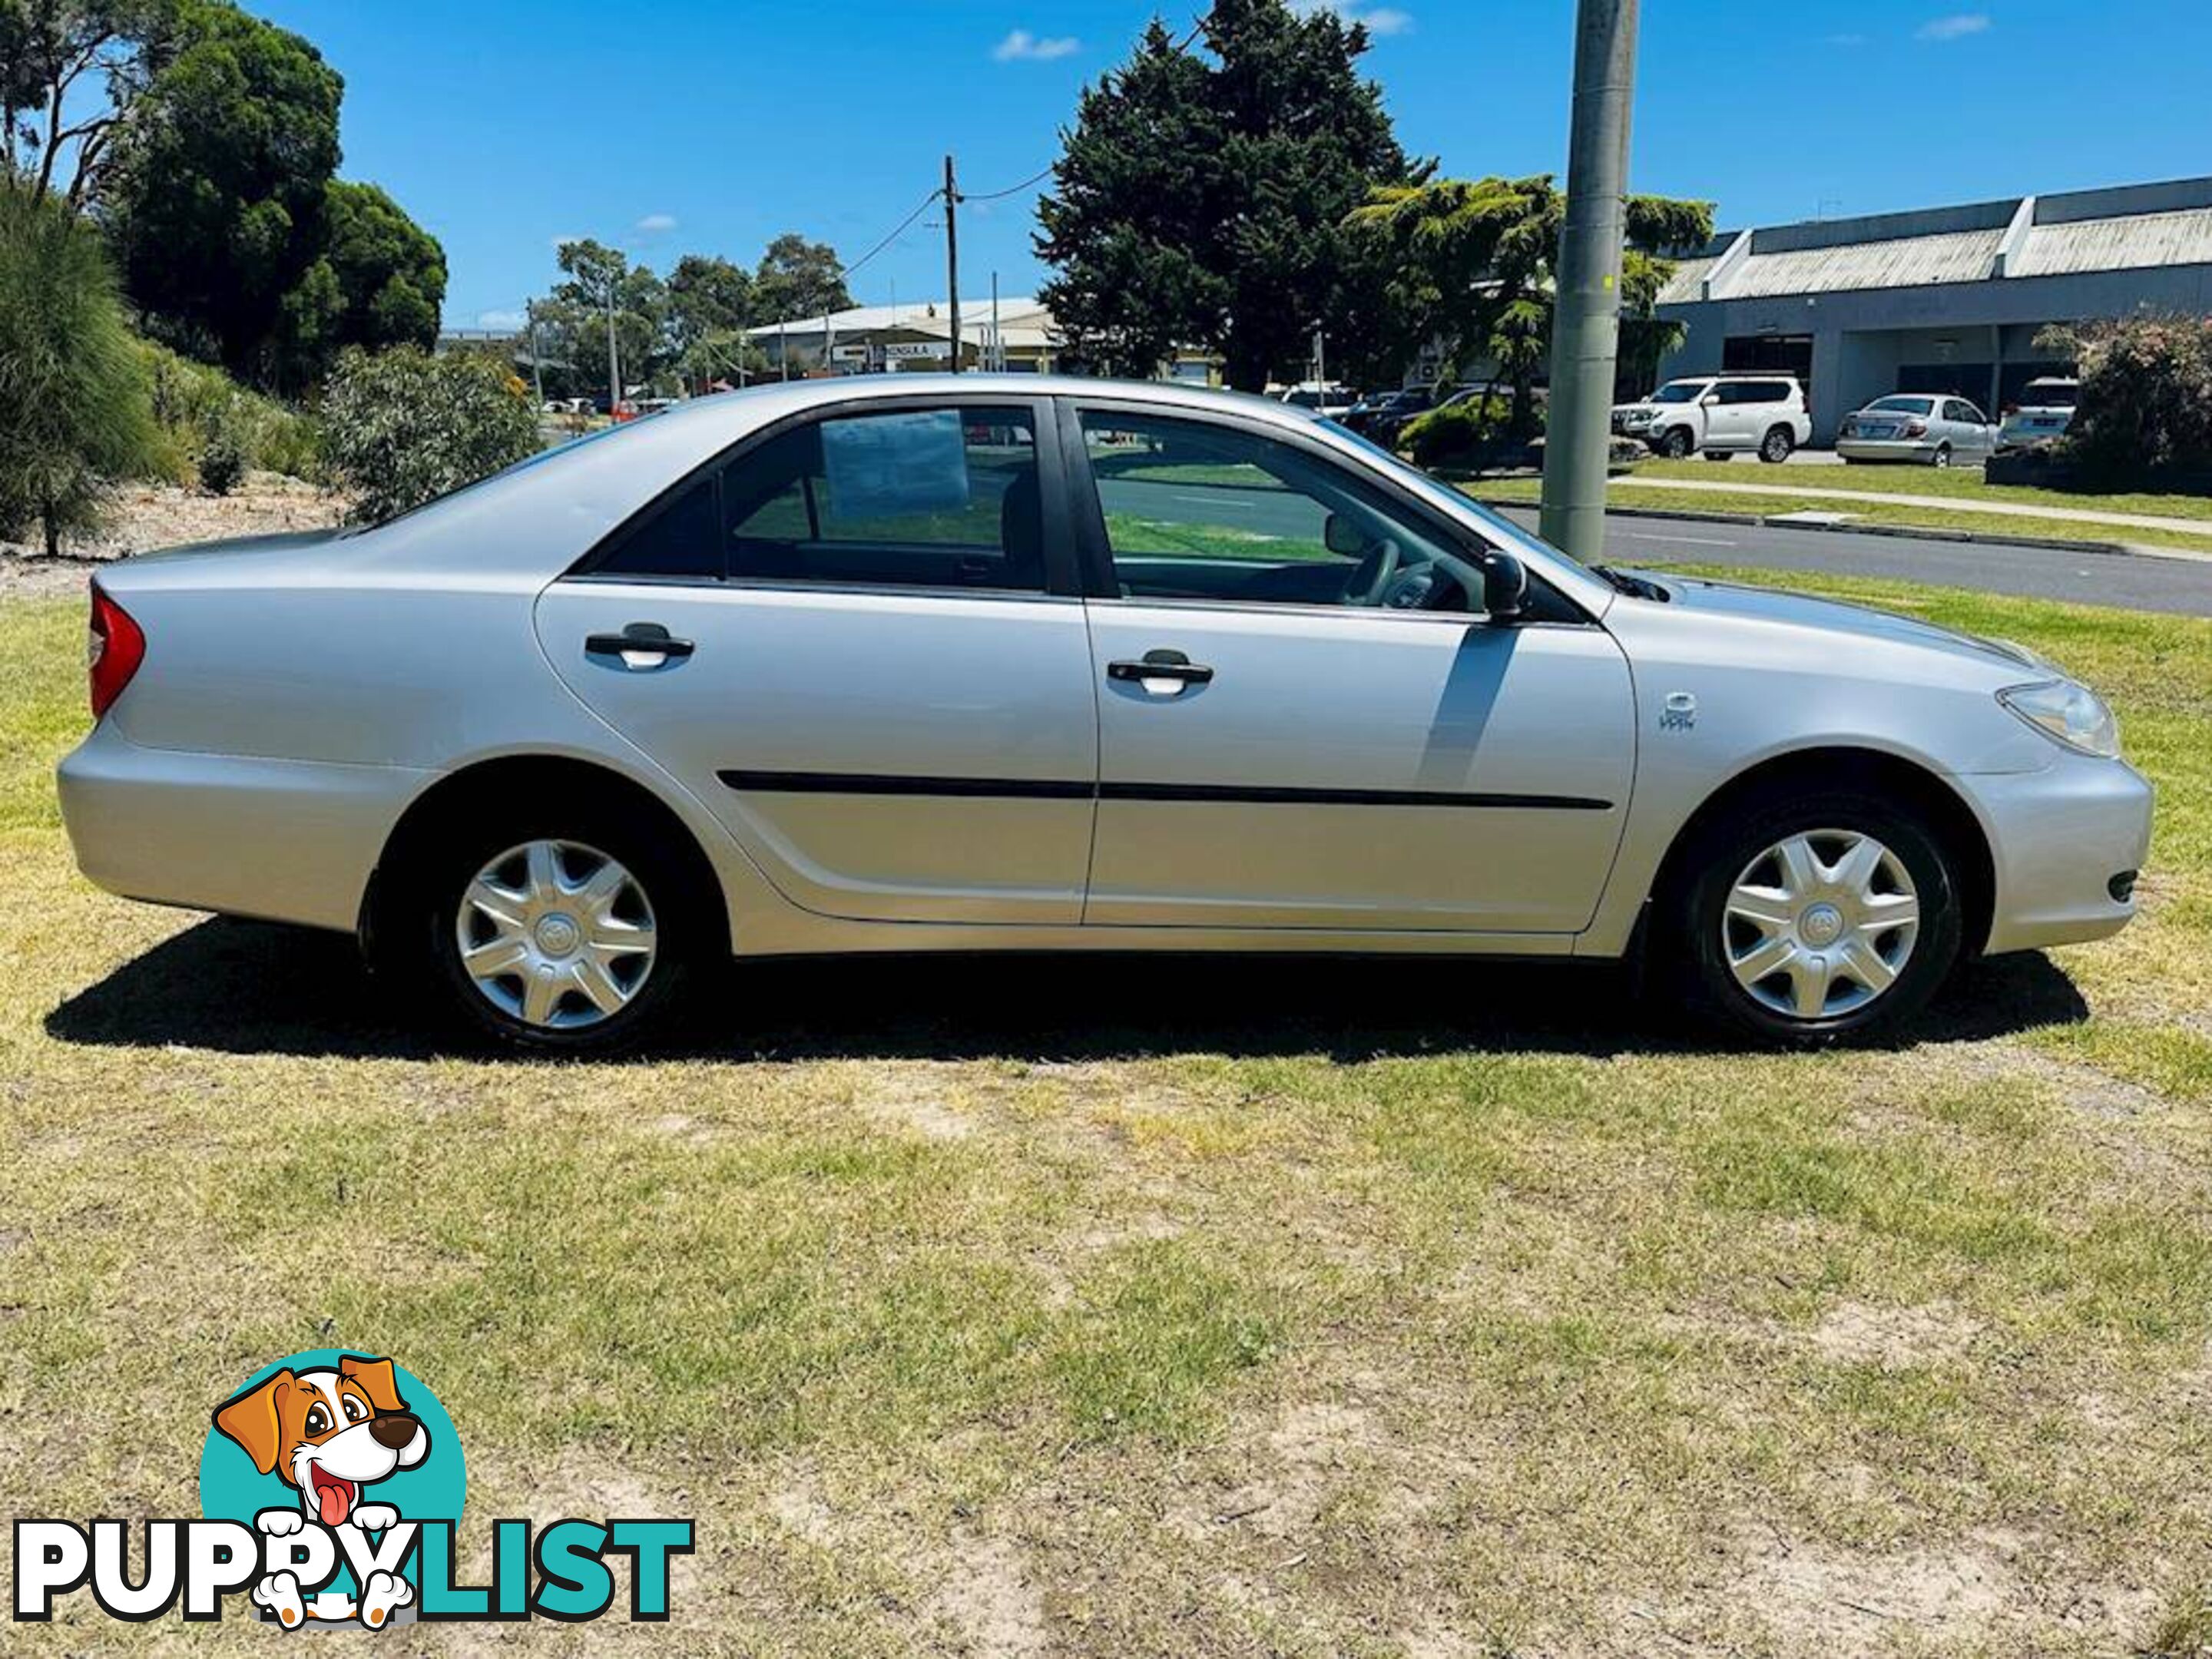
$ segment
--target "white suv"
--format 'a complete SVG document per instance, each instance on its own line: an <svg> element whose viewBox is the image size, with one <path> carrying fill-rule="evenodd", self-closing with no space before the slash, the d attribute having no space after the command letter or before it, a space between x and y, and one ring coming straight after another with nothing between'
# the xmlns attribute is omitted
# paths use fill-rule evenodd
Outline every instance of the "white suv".
<svg viewBox="0 0 2212 1659"><path fill-rule="evenodd" d="M1795 378L1786 374L1746 374L1701 376L1670 380L1644 401L1615 406L1612 422L1614 433L1642 441L1669 459L1681 459L1698 450L1714 460L1743 451L1756 453L1764 462L1780 463L1811 437L1812 423L1804 392Z"/></svg>

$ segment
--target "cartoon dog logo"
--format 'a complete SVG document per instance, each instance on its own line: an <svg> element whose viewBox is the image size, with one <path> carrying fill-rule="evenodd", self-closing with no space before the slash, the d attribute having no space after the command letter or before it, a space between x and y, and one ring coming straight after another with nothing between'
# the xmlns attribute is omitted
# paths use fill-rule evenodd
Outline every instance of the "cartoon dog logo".
<svg viewBox="0 0 2212 1659"><path fill-rule="evenodd" d="M310 1520L332 1529L349 1525L367 1533L387 1530L401 1519L390 1504L363 1501L364 1489L397 1472L422 1464L429 1452L429 1433L398 1395L392 1360L346 1354L332 1368L282 1370L216 1409L214 1427L245 1450L261 1474L276 1474L299 1493L299 1507L264 1509L254 1518L258 1530L277 1537L298 1532ZM377 1628L414 1597L413 1585L394 1573L377 1571L361 1589L360 1599L334 1590L304 1598L296 1576L273 1572L255 1586L252 1596L290 1629L307 1621L360 1621Z"/></svg>

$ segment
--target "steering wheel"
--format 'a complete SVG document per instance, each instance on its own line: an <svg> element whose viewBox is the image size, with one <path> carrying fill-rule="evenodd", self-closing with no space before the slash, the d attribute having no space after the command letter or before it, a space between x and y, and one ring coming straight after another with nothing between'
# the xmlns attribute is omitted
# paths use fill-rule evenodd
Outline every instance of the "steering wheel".
<svg viewBox="0 0 2212 1659"><path fill-rule="evenodd" d="M1435 564L1425 564L1404 568L1385 584L1378 603L1382 608L1420 611L1438 605L1449 589L1441 581Z"/></svg>
<svg viewBox="0 0 2212 1659"><path fill-rule="evenodd" d="M1340 602L1350 606L1378 607L1384 603L1384 593L1399 568L1401 556L1396 540L1385 536L1369 548L1346 583Z"/></svg>

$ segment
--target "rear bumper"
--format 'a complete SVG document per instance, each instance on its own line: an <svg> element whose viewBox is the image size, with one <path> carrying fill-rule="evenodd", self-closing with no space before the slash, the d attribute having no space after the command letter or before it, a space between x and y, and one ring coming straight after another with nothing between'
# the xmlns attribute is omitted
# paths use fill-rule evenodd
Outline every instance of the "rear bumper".
<svg viewBox="0 0 2212 1659"><path fill-rule="evenodd" d="M1938 447L1936 442L1924 440L1879 440L1838 438L1833 449L1839 457L1856 460L1931 463Z"/></svg>
<svg viewBox="0 0 2212 1659"><path fill-rule="evenodd" d="M392 827L433 775L415 769L211 755L140 747L103 722L62 763L57 778L63 817L79 867L88 878L108 890L132 899L346 931L356 928L366 886Z"/></svg>
<svg viewBox="0 0 2212 1659"><path fill-rule="evenodd" d="M2136 914L2136 898L2114 896L2113 878L2141 870L2148 849L2154 792L2148 781L2125 763L2067 753L2051 768L2036 773L1979 776L1960 781L1969 787L1990 832L1996 876L1995 902L1987 951L1992 954L2097 939L2118 933Z"/></svg>

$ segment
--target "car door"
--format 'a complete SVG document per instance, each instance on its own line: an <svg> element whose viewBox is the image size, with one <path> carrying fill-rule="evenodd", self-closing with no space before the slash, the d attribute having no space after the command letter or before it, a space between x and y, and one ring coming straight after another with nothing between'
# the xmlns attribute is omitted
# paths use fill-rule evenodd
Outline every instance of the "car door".
<svg viewBox="0 0 2212 1659"><path fill-rule="evenodd" d="M1994 448L1993 430L1979 410L1965 399L1947 398L1944 409L1953 428L1954 454L1978 460L1986 459Z"/></svg>
<svg viewBox="0 0 2212 1659"><path fill-rule="evenodd" d="M1759 436L1751 429L1758 410L1753 402L1759 390L1753 382L1723 381L1714 390L1718 402L1706 411L1706 447L1717 449L1735 450L1754 447Z"/></svg>
<svg viewBox="0 0 2212 1659"><path fill-rule="evenodd" d="M1465 532L1319 439L1233 416L1099 400L1077 400L1065 425L1086 535L1092 668L1099 696L1100 785L1086 924L1569 935L1589 922L1610 868L1629 796L1634 756L1632 695L1626 659L1608 634L1546 589L1526 625L1494 625L1467 608L1478 549Z"/></svg>
<svg viewBox="0 0 2212 1659"><path fill-rule="evenodd" d="M546 655L576 696L711 807L786 897L822 915L874 920L1073 924L1079 919L1090 848L1097 757L1097 702L1055 442L1047 400L980 396L949 400L870 398L775 427L678 485L539 598L535 621Z"/></svg>

